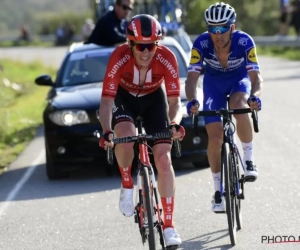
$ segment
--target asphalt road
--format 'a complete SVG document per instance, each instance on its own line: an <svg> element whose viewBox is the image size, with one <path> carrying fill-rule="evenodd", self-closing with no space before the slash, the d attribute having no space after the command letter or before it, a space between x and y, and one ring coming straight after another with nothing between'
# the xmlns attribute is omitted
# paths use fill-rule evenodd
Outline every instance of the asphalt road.
<svg viewBox="0 0 300 250"><path fill-rule="evenodd" d="M255 135L255 157L259 170L259 179L254 183L246 184L246 198L243 202L243 229L237 233L237 245L231 248L227 227L226 215L218 215L210 212L210 203L213 192L212 177L209 169L196 170L188 164L176 165L176 179L177 183L176 194L175 219L177 229L183 241L180 250L219 249L257 250L280 249L300 249L300 242L288 243L266 244L267 241L262 242L263 237L269 237L271 243L273 237L277 236L276 240L280 241L279 236L290 236L289 240L299 240L300 232L299 222L300 194L299 188L300 136L299 99L300 62L292 62L264 57L260 57L261 71L264 78L263 109L259 114L260 132ZM118 209L118 201L120 182L118 175L110 177L105 176L100 166L98 171L82 171L73 174L70 179L59 181L48 181L45 174L44 139L41 130L37 136L23 153L0 178L0 249L7 250L124 250L139 250L148 248L142 246L137 227L132 218L123 218ZM49 62L62 57L66 48L48 50L43 56ZM33 55L34 50L25 50L24 58L40 58L42 48ZM20 51L14 53L19 59L23 56Z"/></svg>

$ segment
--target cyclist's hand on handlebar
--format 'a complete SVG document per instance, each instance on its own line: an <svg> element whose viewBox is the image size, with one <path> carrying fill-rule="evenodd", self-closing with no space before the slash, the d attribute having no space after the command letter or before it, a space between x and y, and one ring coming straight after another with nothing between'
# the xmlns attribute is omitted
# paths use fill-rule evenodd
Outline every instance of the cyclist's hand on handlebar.
<svg viewBox="0 0 300 250"><path fill-rule="evenodd" d="M256 95L252 95L248 98L247 102L249 106L252 111L255 110L259 111L261 110L261 106L262 106L260 98L255 96Z"/></svg>
<svg viewBox="0 0 300 250"><path fill-rule="evenodd" d="M186 105L188 115L189 115L196 114L194 115L198 114L198 110L200 106L200 104L198 100L197 99L193 99L187 103L187 107Z"/></svg>
<svg viewBox="0 0 300 250"><path fill-rule="evenodd" d="M169 127L173 134L173 139L179 139L180 141L183 140L183 139L185 135L185 131L184 127L177 124L173 122L172 121Z"/></svg>
<svg viewBox="0 0 300 250"><path fill-rule="evenodd" d="M99 146L105 149L106 151L108 146L112 148L113 146L113 142L110 142L113 140L114 134L112 131L106 131L100 139L99 142Z"/></svg>

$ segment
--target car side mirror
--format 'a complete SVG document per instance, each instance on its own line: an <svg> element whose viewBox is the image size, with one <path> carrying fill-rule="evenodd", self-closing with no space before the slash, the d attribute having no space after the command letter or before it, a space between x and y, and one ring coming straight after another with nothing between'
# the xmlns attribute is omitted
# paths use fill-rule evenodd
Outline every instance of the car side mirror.
<svg viewBox="0 0 300 250"><path fill-rule="evenodd" d="M40 76L35 79L35 83L38 85L43 86L54 86L54 81L53 83L52 79L50 75L42 75Z"/></svg>

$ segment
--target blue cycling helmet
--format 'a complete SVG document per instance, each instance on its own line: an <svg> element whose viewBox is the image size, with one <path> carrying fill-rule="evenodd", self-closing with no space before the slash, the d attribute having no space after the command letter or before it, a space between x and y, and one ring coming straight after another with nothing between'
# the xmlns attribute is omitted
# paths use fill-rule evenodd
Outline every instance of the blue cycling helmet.
<svg viewBox="0 0 300 250"><path fill-rule="evenodd" d="M207 26L212 25L229 25L235 23L236 19L236 14L235 9L228 4L226 4L222 2L221 3L217 3L212 5L207 9L205 10L204 15L205 21L207 25Z"/></svg>

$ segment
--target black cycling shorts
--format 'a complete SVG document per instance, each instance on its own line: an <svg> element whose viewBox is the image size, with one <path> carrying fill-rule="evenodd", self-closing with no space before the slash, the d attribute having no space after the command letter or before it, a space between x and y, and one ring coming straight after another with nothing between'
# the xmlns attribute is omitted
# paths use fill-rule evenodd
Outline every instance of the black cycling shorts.
<svg viewBox="0 0 300 250"><path fill-rule="evenodd" d="M146 134L151 134L166 131L169 129L169 123L168 109L167 98L165 93L161 87L152 93L140 97L136 97L136 95L129 94L126 90L119 86L112 110L113 114L112 123L113 128L117 124L121 122L127 121L131 122L135 124L136 118L140 115L143 119L143 126L145 130ZM158 140L154 141L154 145L160 143L166 143L171 144L171 139L169 140Z"/></svg>

